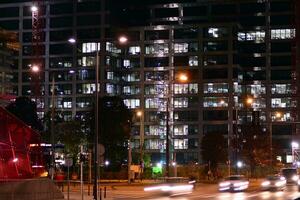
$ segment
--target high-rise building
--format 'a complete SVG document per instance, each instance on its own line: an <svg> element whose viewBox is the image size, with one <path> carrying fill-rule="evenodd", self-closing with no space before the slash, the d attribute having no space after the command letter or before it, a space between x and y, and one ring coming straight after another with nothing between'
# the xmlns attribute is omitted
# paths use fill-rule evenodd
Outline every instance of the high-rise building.
<svg viewBox="0 0 300 200"><path fill-rule="evenodd" d="M299 27L299 15L297 1L291 0L240 0L183 0L151 0L147 1L127 0L60 0L58 1L42 1L40 5L42 34L43 39L40 49L44 70L40 90L44 100L39 104L41 115L51 107L51 82L53 75L55 80L55 106L64 113L65 120L75 117L82 119L91 106L94 99L95 83L95 50L100 52L100 95L121 95L129 108L142 113L134 124L132 146L138 152L142 143L144 153L150 153L153 161L159 161L165 159L166 134L169 130L171 159L179 163L201 162L201 140L203 135L218 132L230 140L239 129L234 123L242 124L251 121L259 123L286 152L278 158L287 161L286 156L291 154L290 142L298 136L299 110L296 109L299 101L299 66L299 39L297 31ZM0 3L0 26L7 29L18 31L22 47L13 66L15 83L13 92L17 95L34 95L31 82L32 52L32 14L30 9L32 1L24 1ZM117 38L125 34L129 41L122 45ZM250 96L253 102L247 107L244 101ZM76 39L76 44L70 45L67 40L72 37ZM181 73L187 75L188 79L183 82L179 77Z"/></svg>

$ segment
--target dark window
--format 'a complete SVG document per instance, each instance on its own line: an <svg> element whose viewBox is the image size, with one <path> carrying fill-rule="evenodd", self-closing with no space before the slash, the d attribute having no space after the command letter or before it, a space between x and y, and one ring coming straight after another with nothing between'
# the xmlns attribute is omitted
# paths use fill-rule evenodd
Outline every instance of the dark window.
<svg viewBox="0 0 300 200"><path fill-rule="evenodd" d="M174 121L178 122L179 121L185 122L186 121L197 121L198 119L198 112L196 111L175 111L174 114Z"/></svg>
<svg viewBox="0 0 300 200"><path fill-rule="evenodd" d="M60 17L58 18L51 18L50 22L50 26L51 28L55 28L64 27L62 28L68 27L72 27L73 25L73 21L72 17Z"/></svg>
<svg viewBox="0 0 300 200"><path fill-rule="evenodd" d="M207 14L207 10L205 6L200 6L202 7L184 7L183 10L183 15L186 16L205 16Z"/></svg>
<svg viewBox="0 0 300 200"><path fill-rule="evenodd" d="M254 13L265 12L265 4L263 3L242 3L240 6L240 13L246 14L247 13L252 13L250 14Z"/></svg>
<svg viewBox="0 0 300 200"><path fill-rule="evenodd" d="M82 26L97 25L99 26L101 23L101 16L99 15L88 15L84 16L81 16L77 17L77 25Z"/></svg>
<svg viewBox="0 0 300 200"><path fill-rule="evenodd" d="M154 58L150 57L152 58L145 58L145 67L159 67L168 66L169 64L169 58L167 57L157 58L159 57L152 57Z"/></svg>
<svg viewBox="0 0 300 200"><path fill-rule="evenodd" d="M208 56L204 56L204 58L203 62L204 66L213 65L223 65L228 64L228 56L226 55L218 55L214 56L206 55Z"/></svg>
<svg viewBox="0 0 300 200"><path fill-rule="evenodd" d="M19 11L18 7L6 7L4 8L0 8L0 16L1 18L12 17L18 17L19 15Z"/></svg>
<svg viewBox="0 0 300 200"><path fill-rule="evenodd" d="M249 72L244 72L244 80L248 81L257 80L265 80L266 78L266 72L264 71L247 71Z"/></svg>
<svg viewBox="0 0 300 200"><path fill-rule="evenodd" d="M178 8L157 8L159 9L155 9L155 17L159 18L172 17L178 17Z"/></svg>
<svg viewBox="0 0 300 200"><path fill-rule="evenodd" d="M203 50L204 52L209 51L226 51L228 49L228 45L227 41L221 41L215 42L209 41L211 42L205 42L203 48Z"/></svg>
<svg viewBox="0 0 300 200"><path fill-rule="evenodd" d="M212 120L227 120L228 118L228 111L226 110L206 110L204 111L203 112L203 120L209 121Z"/></svg>
<svg viewBox="0 0 300 200"><path fill-rule="evenodd" d="M272 131L273 135L292 135L292 126L290 125L273 125L272 127Z"/></svg>
<svg viewBox="0 0 300 200"><path fill-rule="evenodd" d="M50 34L50 41L66 41L73 36L72 31L73 30L66 30L62 31L51 31Z"/></svg>
<svg viewBox="0 0 300 200"><path fill-rule="evenodd" d="M54 45L50 45L50 54L69 54L67 53L71 54L72 52L72 50L73 46L69 44L58 44Z"/></svg>
<svg viewBox="0 0 300 200"><path fill-rule="evenodd" d="M271 52L291 52L291 42L272 42L271 45Z"/></svg>
<svg viewBox="0 0 300 200"><path fill-rule="evenodd" d="M291 80L291 70L272 70L271 73L271 80Z"/></svg>
<svg viewBox="0 0 300 200"><path fill-rule="evenodd" d="M243 16L240 18L240 22L242 26L264 26L266 22L265 17L263 16Z"/></svg>
<svg viewBox="0 0 300 200"><path fill-rule="evenodd" d="M5 29L12 30L17 30L19 28L19 24L18 20L8 20L6 21L0 21L0 27Z"/></svg>
<svg viewBox="0 0 300 200"><path fill-rule="evenodd" d="M216 5L212 6L212 14L217 15L224 15L228 14L232 15L236 14L236 7L235 5L231 5L226 4L222 5Z"/></svg>
<svg viewBox="0 0 300 200"><path fill-rule="evenodd" d="M266 49L265 43L239 43L239 53L263 53L267 50Z"/></svg>
<svg viewBox="0 0 300 200"><path fill-rule="evenodd" d="M228 124L204 124L203 127L203 134L219 133L220 134L228 134Z"/></svg>
<svg viewBox="0 0 300 200"><path fill-rule="evenodd" d="M177 39L196 39L198 36L198 29L194 28L189 28L191 29L175 29L174 32L174 38Z"/></svg>
<svg viewBox="0 0 300 200"><path fill-rule="evenodd" d="M203 72L203 79L227 79L228 75L228 73L227 69L204 69Z"/></svg>
<svg viewBox="0 0 300 200"><path fill-rule="evenodd" d="M91 2L93 1L89 2L84 2L78 3L77 8L77 12L91 12L100 11L101 9L101 3L98 1Z"/></svg>
<svg viewBox="0 0 300 200"><path fill-rule="evenodd" d="M62 4L55 4L50 6L50 13L53 14L62 14L73 13L73 4L68 3L64 3Z"/></svg>
<svg viewBox="0 0 300 200"><path fill-rule="evenodd" d="M175 56L174 59L174 66L189 66L189 57L187 56Z"/></svg>
<svg viewBox="0 0 300 200"><path fill-rule="evenodd" d="M240 56L239 58L239 62L240 66L245 67L265 67L266 65L266 61L265 57L252 57L244 56Z"/></svg>
<svg viewBox="0 0 300 200"><path fill-rule="evenodd" d="M293 6L292 2L286 1L288 2L270 2L271 11L274 12L282 12L291 11L292 9L292 4Z"/></svg>
<svg viewBox="0 0 300 200"><path fill-rule="evenodd" d="M293 21L293 17L290 15L280 15L272 16L271 14L270 22L271 26L281 25L288 26L286 25L291 25Z"/></svg>
<svg viewBox="0 0 300 200"><path fill-rule="evenodd" d="M274 66L290 66L291 64L292 59L291 56L271 56L271 65Z"/></svg>
<svg viewBox="0 0 300 200"><path fill-rule="evenodd" d="M163 30L159 31L145 31L145 40L152 40L167 39L169 38L169 31L167 30Z"/></svg>
<svg viewBox="0 0 300 200"><path fill-rule="evenodd" d="M89 29L81 29L77 30L77 36L78 40L85 39L98 39L102 36L100 36L101 33L100 28L91 28Z"/></svg>

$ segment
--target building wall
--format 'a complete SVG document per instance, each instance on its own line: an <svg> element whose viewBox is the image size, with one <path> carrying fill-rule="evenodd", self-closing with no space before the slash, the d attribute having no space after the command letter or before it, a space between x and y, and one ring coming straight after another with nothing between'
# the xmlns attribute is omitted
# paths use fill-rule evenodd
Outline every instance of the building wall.
<svg viewBox="0 0 300 200"><path fill-rule="evenodd" d="M113 95L120 94L130 109L144 111L142 118L137 121L133 128L134 139L132 146L139 150L139 133L145 133L145 151L151 153L154 162L164 159L164 153L166 126L166 111L167 99L170 99L170 123L172 138L172 148L175 148L177 162L186 163L192 161L201 161L201 139L205 133L219 132L229 138L235 133L235 114L237 109L239 124L252 120L252 111L259 111L260 121L266 129L273 131L274 141L278 141L284 148L289 149L297 118L293 113L296 103L292 93L293 87L291 83L292 67L291 45L295 39L293 19L294 13L292 0L253 1L216 1L210 0L198 2L186 0L182 3L170 1L125 1L119 2L99 0L81 1L62 0L58 1L43 1L43 23L44 41L42 50L45 71L41 77L43 100L39 105L41 118L50 107L51 89L51 81L54 73L56 91L55 96L56 102L55 106L64 114L65 119L83 119L86 112L90 110L94 99L95 83L95 56L96 44L100 42L100 75L101 95ZM14 67L14 94L34 96L30 69L33 59L31 51L31 1L20 3L0 3L0 26L19 32L19 38L22 43L22 50L15 58ZM188 85L176 83L176 74L181 71L188 73L190 77ZM243 104L245 94L251 95L254 99L251 109L246 110ZM122 34L128 35L129 41L125 46L118 43L116 38ZM78 43L72 46L66 41L71 37L75 37ZM281 113L283 117L276 118L277 111ZM132 2L144 4L131 6Z"/></svg>

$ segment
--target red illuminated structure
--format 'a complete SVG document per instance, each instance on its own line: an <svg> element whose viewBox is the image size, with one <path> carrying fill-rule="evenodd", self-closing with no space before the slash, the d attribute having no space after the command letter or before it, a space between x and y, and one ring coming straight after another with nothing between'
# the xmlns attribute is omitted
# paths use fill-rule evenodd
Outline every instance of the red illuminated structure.
<svg viewBox="0 0 300 200"><path fill-rule="evenodd" d="M45 171L42 160L42 150L39 145L37 145L33 148L30 148L30 144L36 144L40 144L40 134L32 129L20 120L6 110L0 106L0 180L11 179L19 179L32 178L37 175L37 172Z"/></svg>

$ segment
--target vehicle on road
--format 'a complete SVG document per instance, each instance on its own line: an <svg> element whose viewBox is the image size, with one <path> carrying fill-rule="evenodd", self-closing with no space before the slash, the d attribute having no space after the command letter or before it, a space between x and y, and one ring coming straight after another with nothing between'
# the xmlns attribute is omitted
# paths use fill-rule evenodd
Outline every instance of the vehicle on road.
<svg viewBox="0 0 300 200"><path fill-rule="evenodd" d="M287 183L296 184L298 183L299 177L298 173L296 168L284 168L282 169L281 170L281 175L284 176L287 182Z"/></svg>
<svg viewBox="0 0 300 200"><path fill-rule="evenodd" d="M286 181L285 177L278 175L271 175L273 176L268 176L261 184L262 189L265 190L284 190L286 186L287 181Z"/></svg>
<svg viewBox="0 0 300 200"><path fill-rule="evenodd" d="M243 191L249 188L249 182L244 176L240 175L231 175L233 176L229 176L219 183L219 191L227 191L234 192Z"/></svg>
<svg viewBox="0 0 300 200"><path fill-rule="evenodd" d="M191 180L187 181L184 179L181 180L180 178L174 179L170 178L166 180L165 179L166 183L145 187L144 190L146 192L152 192L158 195L168 196L172 196L188 194L192 193L195 186L196 181L195 180Z"/></svg>

